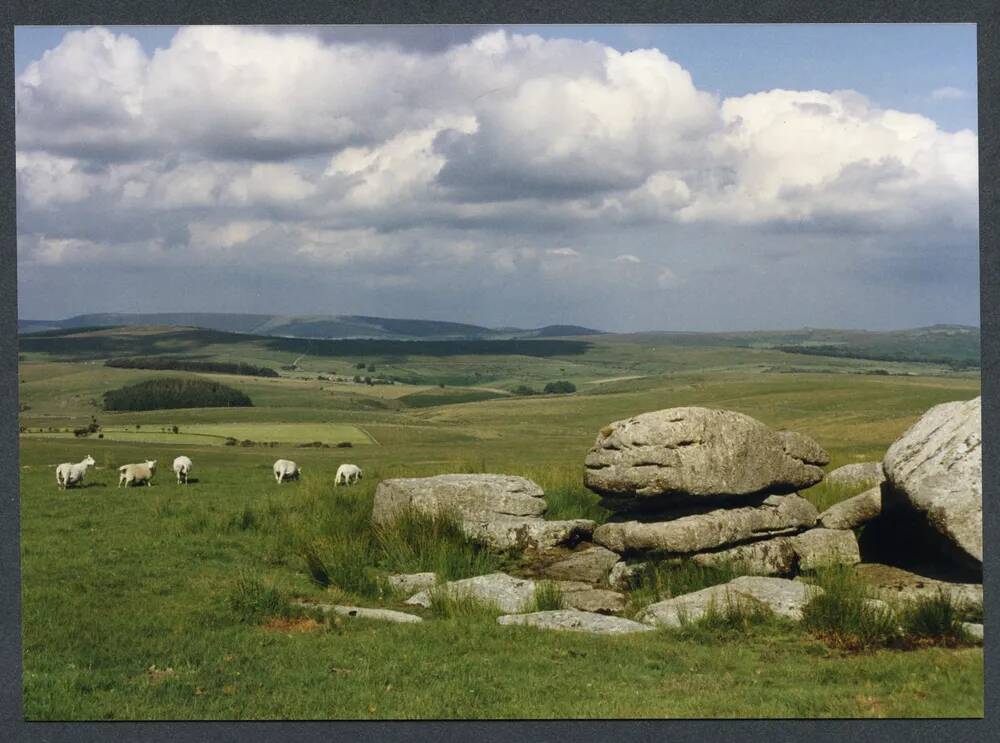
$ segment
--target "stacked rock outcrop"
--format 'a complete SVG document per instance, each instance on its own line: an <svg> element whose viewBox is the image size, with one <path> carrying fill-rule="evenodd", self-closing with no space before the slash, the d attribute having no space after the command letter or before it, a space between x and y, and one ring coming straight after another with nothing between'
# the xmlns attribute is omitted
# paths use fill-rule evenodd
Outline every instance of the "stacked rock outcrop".
<svg viewBox="0 0 1000 743"><path fill-rule="evenodd" d="M705 564L726 560L740 562L753 571L776 575L793 573L798 566L813 568L829 562L852 563L859 561L857 543L852 531L824 529L807 532L818 524L819 514L814 506L795 492L821 482L829 456L814 440L800 433L775 430L745 414L690 406L647 413L612 423L601 430L585 461L585 485L602 496L602 505L615 512L610 520L593 531L594 543L624 556L665 555L687 556Z"/></svg>

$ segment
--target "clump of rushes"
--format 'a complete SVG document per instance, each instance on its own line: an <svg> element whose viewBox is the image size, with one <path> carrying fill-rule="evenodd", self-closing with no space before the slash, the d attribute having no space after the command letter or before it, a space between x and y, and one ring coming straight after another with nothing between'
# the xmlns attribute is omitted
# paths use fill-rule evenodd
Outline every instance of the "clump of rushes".
<svg viewBox="0 0 1000 743"><path fill-rule="evenodd" d="M531 611L539 611L556 610L564 608L563 596L560 587L555 583L551 581L540 581L535 584L535 590L532 603Z"/></svg>
<svg viewBox="0 0 1000 743"><path fill-rule="evenodd" d="M288 599L282 591L263 582L258 575L250 572L243 572L238 577L227 598L228 607L236 614L240 621L247 623L257 623L273 617L287 616L289 611Z"/></svg>
<svg viewBox="0 0 1000 743"><path fill-rule="evenodd" d="M803 626L833 646L850 650L870 650L888 645L900 639L901 635L894 613L885 603L877 600L870 593L870 589L858 579L851 567L837 565L817 570L814 583L824 590L812 598L803 609Z"/></svg>

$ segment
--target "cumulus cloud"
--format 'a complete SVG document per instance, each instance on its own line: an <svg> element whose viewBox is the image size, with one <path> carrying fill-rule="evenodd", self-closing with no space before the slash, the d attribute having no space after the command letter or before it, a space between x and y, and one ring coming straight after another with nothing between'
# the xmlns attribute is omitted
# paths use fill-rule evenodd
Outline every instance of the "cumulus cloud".
<svg viewBox="0 0 1000 743"><path fill-rule="evenodd" d="M966 90L952 86L945 86L933 90L930 95L931 99L937 101L945 101L966 100L972 97L972 93Z"/></svg>
<svg viewBox="0 0 1000 743"><path fill-rule="evenodd" d="M971 131L947 132L920 115L886 109L852 91L769 90L723 99L699 88L687 70L659 49L619 52L601 44L475 28L397 32L383 28L202 27L180 28L168 47L149 54L131 37L102 28L71 32L16 78L19 257L24 266L56 266L88 253L100 260L231 262L278 266L297 260L356 276L366 286L398 289L419 305L422 288L481 264L502 277L530 272L594 292L593 267L604 264L616 279L653 292L686 284L736 249L700 250L662 238L696 228L745 235L747 244L783 243L775 234L863 235L879 244L901 234L972 235L978 219L977 136ZM755 258L777 261L778 248L755 248ZM931 97L956 100L964 91L942 87Z"/></svg>

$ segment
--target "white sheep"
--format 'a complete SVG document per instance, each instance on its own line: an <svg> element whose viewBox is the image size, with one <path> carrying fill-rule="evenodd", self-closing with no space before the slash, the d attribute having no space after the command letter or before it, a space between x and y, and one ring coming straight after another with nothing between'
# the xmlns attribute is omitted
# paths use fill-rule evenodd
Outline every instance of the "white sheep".
<svg viewBox="0 0 1000 743"><path fill-rule="evenodd" d="M363 473L360 467L353 464L342 464L338 469L335 478L335 486L343 484L349 485L362 479Z"/></svg>
<svg viewBox="0 0 1000 743"><path fill-rule="evenodd" d="M156 460L148 460L143 463L129 464L119 467L120 478L118 487L140 484L144 482L147 486L151 486L151 479L155 474Z"/></svg>
<svg viewBox="0 0 1000 743"><path fill-rule="evenodd" d="M76 484L82 484L88 467L96 465L95 461L89 454L79 463L63 463L57 466L56 473L57 485L64 489Z"/></svg>
<svg viewBox="0 0 1000 743"><path fill-rule="evenodd" d="M294 462L290 460L280 459L274 463L273 468L274 475L278 484L281 484L283 481L293 479L298 480L302 469Z"/></svg>
<svg viewBox="0 0 1000 743"><path fill-rule="evenodd" d="M186 456L181 455L175 458L173 462L173 470L177 477L177 484L187 484L189 476L193 466L192 460Z"/></svg>

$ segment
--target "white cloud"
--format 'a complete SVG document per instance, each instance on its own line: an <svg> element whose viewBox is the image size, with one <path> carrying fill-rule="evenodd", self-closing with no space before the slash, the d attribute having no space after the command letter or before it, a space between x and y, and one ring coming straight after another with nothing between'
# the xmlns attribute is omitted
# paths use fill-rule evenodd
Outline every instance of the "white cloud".
<svg viewBox="0 0 1000 743"><path fill-rule="evenodd" d="M548 249L546 252L551 255L559 257L579 257L580 253L574 249L570 248L557 248L555 249Z"/></svg>
<svg viewBox="0 0 1000 743"><path fill-rule="evenodd" d="M630 254L623 254L616 256L613 260L618 263L633 264L639 264L642 262L637 256Z"/></svg>
<svg viewBox="0 0 1000 743"><path fill-rule="evenodd" d="M970 92L960 88L952 86L944 86L931 91L930 98L935 101L946 101L967 100L973 96Z"/></svg>

